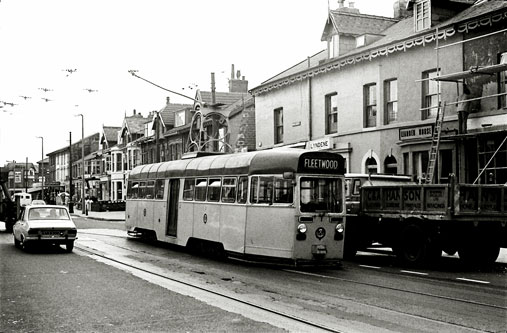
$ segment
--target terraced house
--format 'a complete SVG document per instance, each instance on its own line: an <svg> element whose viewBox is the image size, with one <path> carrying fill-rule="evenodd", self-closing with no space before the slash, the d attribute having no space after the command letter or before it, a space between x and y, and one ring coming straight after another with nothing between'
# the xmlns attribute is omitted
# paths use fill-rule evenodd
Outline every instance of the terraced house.
<svg viewBox="0 0 507 333"><path fill-rule="evenodd" d="M422 181L449 182L449 174L455 174L460 182L507 183L507 118L506 99L507 55L507 1L423 0L393 1L394 14L392 18L361 14L350 2L339 1L339 7L329 11L321 38L326 48L252 89L256 105L257 149L285 146L334 151L347 159L348 172L368 172L412 175Z"/></svg>

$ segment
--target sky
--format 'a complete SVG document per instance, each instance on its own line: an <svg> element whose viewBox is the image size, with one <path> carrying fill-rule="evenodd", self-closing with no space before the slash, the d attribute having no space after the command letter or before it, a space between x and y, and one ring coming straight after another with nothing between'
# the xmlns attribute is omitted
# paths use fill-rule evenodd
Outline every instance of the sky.
<svg viewBox="0 0 507 333"><path fill-rule="evenodd" d="M69 132L72 132L72 143L81 140L83 119L85 137L101 131L102 126L121 126L125 115L132 115L134 109L145 116L150 112L164 108L168 96L173 103L193 104L191 100L156 87L129 74L128 70L137 70L138 75L169 90L194 98L196 89L211 91L211 72L215 73L217 91L227 91L232 65L249 81L249 90L327 47L321 37L327 19L328 3L331 10L338 7L337 0L36 0L0 0L0 100L14 105L0 103L0 166L10 161L37 163L42 159L42 141L44 155L69 145ZM394 0L356 0L354 5L361 13L392 17Z"/></svg>

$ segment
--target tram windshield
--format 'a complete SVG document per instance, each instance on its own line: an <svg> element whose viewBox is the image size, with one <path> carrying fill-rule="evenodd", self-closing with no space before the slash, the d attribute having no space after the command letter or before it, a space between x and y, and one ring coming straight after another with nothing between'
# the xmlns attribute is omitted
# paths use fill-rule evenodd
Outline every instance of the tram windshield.
<svg viewBox="0 0 507 333"><path fill-rule="evenodd" d="M300 206L302 212L320 212L341 213L343 209L342 200L343 196L342 189L342 180L335 178L318 178L302 177L300 183Z"/></svg>

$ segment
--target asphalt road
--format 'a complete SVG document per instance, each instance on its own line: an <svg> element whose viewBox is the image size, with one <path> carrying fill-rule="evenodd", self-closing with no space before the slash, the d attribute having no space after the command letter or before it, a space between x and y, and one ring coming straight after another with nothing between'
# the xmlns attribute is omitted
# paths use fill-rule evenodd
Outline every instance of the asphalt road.
<svg viewBox="0 0 507 333"><path fill-rule="evenodd" d="M0 232L0 332L187 332L191 331L268 332L281 330L267 324L253 321L242 316L224 311L189 297L181 295L147 282L128 273L111 267L84 256L65 253L63 248L51 247L36 249L32 253L27 253L13 246L12 235Z"/></svg>

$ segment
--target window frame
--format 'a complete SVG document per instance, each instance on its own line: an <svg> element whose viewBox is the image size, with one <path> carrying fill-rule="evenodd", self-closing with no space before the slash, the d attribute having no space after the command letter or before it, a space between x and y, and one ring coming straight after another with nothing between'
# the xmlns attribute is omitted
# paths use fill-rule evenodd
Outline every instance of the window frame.
<svg viewBox="0 0 507 333"><path fill-rule="evenodd" d="M372 128L377 127L377 83L370 83L363 86L364 106L364 124L363 124L365 128ZM374 92L372 95L372 88Z"/></svg>
<svg viewBox="0 0 507 333"><path fill-rule="evenodd" d="M326 122L325 127L326 125L326 134L332 134L337 133L338 125L338 96L337 91L329 94L325 95L325 108ZM332 105L335 104L335 106Z"/></svg>
<svg viewBox="0 0 507 333"><path fill-rule="evenodd" d="M183 193L183 200L186 201L194 201L195 193L195 178L185 178L184 180Z"/></svg>
<svg viewBox="0 0 507 333"><path fill-rule="evenodd" d="M394 123L398 121L398 78L393 78L384 81L384 94L385 116L385 124L390 124ZM393 100L392 91L393 93L392 87L393 82L395 85L395 95Z"/></svg>
<svg viewBox="0 0 507 333"><path fill-rule="evenodd" d="M219 202L221 197L221 194L222 180L219 176L214 178L210 178L208 179L207 188L207 201L210 202Z"/></svg>
<svg viewBox="0 0 507 333"><path fill-rule="evenodd" d="M246 204L248 200L249 186L249 178L246 176L240 176L237 183L237 203L242 204Z"/></svg>
<svg viewBox="0 0 507 333"><path fill-rule="evenodd" d="M422 0L415 3L414 6L414 29L416 32L421 31L427 29L431 27L431 6L429 0Z"/></svg>
<svg viewBox="0 0 507 333"><path fill-rule="evenodd" d="M437 68L425 71L422 74L422 107L423 111L421 114L421 120L435 118L438 111L438 105L440 100L441 90L441 86L438 81L432 80L432 78L439 76L440 71ZM437 98L436 99L436 105L433 104L433 97ZM436 90L435 94L432 90ZM428 109L429 107L433 107L432 109Z"/></svg>
<svg viewBox="0 0 507 333"><path fill-rule="evenodd" d="M498 92L499 94L503 93L507 93L507 69L506 71L502 71L498 73ZM498 109L507 108L507 95L503 95L498 97ZM507 51L499 54L498 59L498 63L501 64L507 63Z"/></svg>
<svg viewBox="0 0 507 333"><path fill-rule="evenodd" d="M281 107L275 109L273 114L274 116L274 144L278 144L283 143L283 107Z"/></svg>
<svg viewBox="0 0 507 333"><path fill-rule="evenodd" d="M195 182L194 200L202 202L206 201L207 195L208 179L206 178L197 178L196 177ZM204 184L204 185L201 184L205 183Z"/></svg>
<svg viewBox="0 0 507 333"><path fill-rule="evenodd" d="M224 177L222 181L222 189L220 197L221 202L226 203L235 203L236 201L237 181L236 177Z"/></svg>

